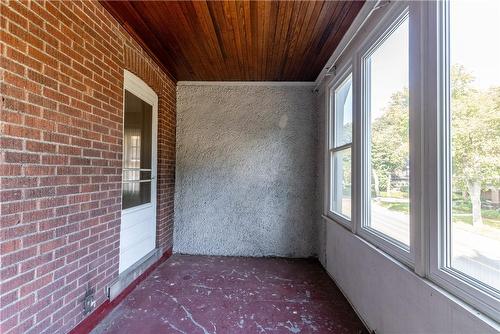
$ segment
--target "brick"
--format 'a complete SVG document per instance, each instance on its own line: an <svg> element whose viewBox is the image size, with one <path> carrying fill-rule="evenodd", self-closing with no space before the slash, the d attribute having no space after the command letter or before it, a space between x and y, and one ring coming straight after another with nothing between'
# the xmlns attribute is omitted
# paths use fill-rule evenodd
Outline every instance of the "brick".
<svg viewBox="0 0 500 334"><path fill-rule="evenodd" d="M0 140L0 147L5 150L9 149L16 150L22 150L23 144L23 140L21 139L15 138L1 137Z"/></svg>
<svg viewBox="0 0 500 334"><path fill-rule="evenodd" d="M49 274L45 276L30 282L30 283L25 285L20 288L20 296L23 297L31 293L36 291L45 286L53 281L53 274ZM34 311L40 307L40 305L34 304L37 306ZM29 314L30 316L35 312L33 312ZM48 303L50 303L50 300L48 300Z"/></svg>
<svg viewBox="0 0 500 334"><path fill-rule="evenodd" d="M31 69L28 69L28 73L27 77L31 80L38 83L43 86L45 87L49 87L53 89L57 89L59 85L57 81L49 77Z"/></svg>
<svg viewBox="0 0 500 334"><path fill-rule="evenodd" d="M3 266L7 266L18 263L36 255L37 253L37 247L32 247L4 255L1 256Z"/></svg>
<svg viewBox="0 0 500 334"><path fill-rule="evenodd" d="M7 163L39 163L40 160L40 156L36 154L23 153L17 152L5 152L5 160L3 160Z"/></svg>
<svg viewBox="0 0 500 334"><path fill-rule="evenodd" d="M44 220L53 217L54 214L52 209L46 209L44 210L40 210L28 212L24 212L22 218L24 223L30 222Z"/></svg>
<svg viewBox="0 0 500 334"><path fill-rule="evenodd" d="M60 247L64 246L66 243L66 239L65 237L61 237L61 238L51 240L51 241L41 244L40 245L40 251L41 253L45 253L53 250Z"/></svg>
<svg viewBox="0 0 500 334"><path fill-rule="evenodd" d="M22 199L22 191L20 190L10 190L6 191L0 191L0 201L2 202L17 201Z"/></svg>
<svg viewBox="0 0 500 334"><path fill-rule="evenodd" d="M5 32L3 32L2 36L2 40L10 47L11 47L16 51L18 51L25 52L27 48L27 43L21 38L12 34ZM14 51L11 51L11 55L12 53Z"/></svg>
<svg viewBox="0 0 500 334"><path fill-rule="evenodd" d="M19 176L21 173L22 169L21 165L11 165L4 164L0 165L0 176ZM5 187L5 182L1 182L2 186ZM13 182L16 183L19 181L17 180Z"/></svg>
<svg viewBox="0 0 500 334"><path fill-rule="evenodd" d="M29 199L30 198L35 198L53 196L55 193L55 189L52 187L46 187L44 188L28 189L24 191L25 198Z"/></svg>
<svg viewBox="0 0 500 334"><path fill-rule="evenodd" d="M20 272L24 273L25 272L31 271L39 266L43 265L46 263L50 262L53 258L53 254L52 253L49 253L45 254L39 255L23 262L20 266Z"/></svg>
<svg viewBox="0 0 500 334"><path fill-rule="evenodd" d="M1 254L4 254L11 253L21 248L21 239L15 239L17 240L12 240L0 243L0 250Z"/></svg>
<svg viewBox="0 0 500 334"><path fill-rule="evenodd" d="M69 332L83 317L80 301L88 284L96 288L98 305L104 301L104 286L116 278L118 271L121 185L123 108L123 69L130 70L145 80L159 94L159 112L158 171L158 228L157 245L167 248L171 246L173 217L172 209L175 161L175 85L105 10L98 2L59 2L11 1L2 3L2 46L0 64L4 72L0 88L4 97L1 116L1 143L0 185L1 215L0 246L1 255L0 274L2 289L2 315L8 316L1 326L12 333L56 333Z"/></svg>
<svg viewBox="0 0 500 334"><path fill-rule="evenodd" d="M19 51L9 47L7 47L7 56L8 58L17 62L36 71L41 72L43 67L43 63L23 53L25 51L19 52Z"/></svg>
<svg viewBox="0 0 500 334"><path fill-rule="evenodd" d="M33 141L27 141L26 144L26 150L33 152L51 153L55 153L57 145L44 143Z"/></svg>
<svg viewBox="0 0 500 334"><path fill-rule="evenodd" d="M23 167L24 175L29 176L54 175L55 173L56 168L52 166L34 165L26 165Z"/></svg>
<svg viewBox="0 0 500 334"><path fill-rule="evenodd" d="M4 124L3 127L3 134L7 136L19 137L23 138L34 139L40 139L41 134L41 130L25 127L9 124Z"/></svg>
<svg viewBox="0 0 500 334"><path fill-rule="evenodd" d="M67 181L67 177L63 176L50 176L46 177L40 177L39 180L39 184L41 187L48 186L53 186L64 185L68 183Z"/></svg>
<svg viewBox="0 0 500 334"><path fill-rule="evenodd" d="M6 294L0 297L0 305L5 306L6 306L9 304L10 304L19 299L18 295L19 295L17 290Z"/></svg>
<svg viewBox="0 0 500 334"><path fill-rule="evenodd" d="M34 301L34 295L30 295L26 297L21 299L20 299L14 303L4 308L0 311L0 318L2 319L6 319L14 315L20 311L30 306Z"/></svg>
<svg viewBox="0 0 500 334"><path fill-rule="evenodd" d="M0 67L4 69L5 71L9 71L11 73L19 75L25 75L26 69L26 67L16 62L12 59L10 59L6 57L1 57L0 60Z"/></svg>
<svg viewBox="0 0 500 334"><path fill-rule="evenodd" d="M24 77L18 75L7 72L5 73L4 74L4 82L25 90L32 92L36 94L40 94L42 90L42 86L37 83L29 80Z"/></svg>
<svg viewBox="0 0 500 334"><path fill-rule="evenodd" d="M9 267L4 267L4 268L0 270L0 277L1 281L6 281L11 278L17 275L18 275L19 272L18 265L13 265Z"/></svg>

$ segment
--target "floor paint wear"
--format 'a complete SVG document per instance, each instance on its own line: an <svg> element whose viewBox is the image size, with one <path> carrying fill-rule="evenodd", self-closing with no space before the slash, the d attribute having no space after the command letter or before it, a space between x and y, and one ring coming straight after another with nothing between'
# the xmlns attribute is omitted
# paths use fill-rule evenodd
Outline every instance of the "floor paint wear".
<svg viewBox="0 0 500 334"><path fill-rule="evenodd" d="M362 323L339 290L316 259L255 258L173 255L170 259L162 264L141 283L92 331L93 334L112 333L154 334L161 333L213 334L240 333L367 333Z"/></svg>

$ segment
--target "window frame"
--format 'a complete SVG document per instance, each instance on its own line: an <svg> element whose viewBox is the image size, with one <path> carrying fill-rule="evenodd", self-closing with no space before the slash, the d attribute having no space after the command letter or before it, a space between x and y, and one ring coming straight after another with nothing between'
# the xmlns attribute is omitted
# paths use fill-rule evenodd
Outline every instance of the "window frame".
<svg viewBox="0 0 500 334"><path fill-rule="evenodd" d="M449 250L450 245L451 209L450 197L451 191L451 140L450 133L451 129L450 90L450 66L449 51L450 47L449 10L449 1L440 2L427 4L429 15L433 15L428 34L432 48L425 62L430 64L429 72L436 68L434 79L429 73L426 82L434 93L435 98L434 102L430 101L426 107L428 111L428 118L425 123L429 125L427 137L429 150L428 159L428 165L435 178L428 181L429 196L430 226L429 243L430 247L429 278L436 283L494 319L500 320L500 293L494 289L467 275L449 266L450 256Z"/></svg>
<svg viewBox="0 0 500 334"><path fill-rule="evenodd" d="M410 27L414 22L414 14L410 15L411 8L407 2L399 2L388 8L385 16L377 25L370 36L362 43L355 56L355 60L360 71L361 85L358 93L359 105L361 106L359 139L360 146L358 156L360 176L359 189L360 217L357 221L357 232L363 238L413 269L415 264L414 229L415 224L413 212L414 205L411 191L416 185L412 170L413 152L410 148L410 176L409 180L410 186L410 227L409 246L369 226L370 212L370 187L371 182L370 161L370 135L371 123L369 107L370 100L369 87L370 82L369 71L369 66L366 61L389 36L407 19ZM413 87L411 73L409 73L409 94L413 97ZM415 57L409 49L409 69L415 61ZM412 115L416 112L410 103L409 117L411 122ZM410 40L409 48L413 47ZM410 144L412 139L410 134Z"/></svg>
<svg viewBox="0 0 500 334"><path fill-rule="evenodd" d="M350 230L353 228L353 215L355 211L353 207L354 199L353 193L354 183L353 144L355 140L354 133L354 126L355 122L354 117L354 75L352 65L349 61L339 71L334 73L334 79L330 81L327 87L327 127L326 150L327 172L326 183L327 193L325 197L325 211L327 216ZM331 157L332 153L339 152L350 148L351 152L351 219L345 216L332 210L331 211L332 189L332 183L331 176L332 170ZM352 102L351 119L352 117L351 142L335 147L335 120L336 119L335 100L336 92L349 78L351 78Z"/></svg>
<svg viewBox="0 0 500 334"><path fill-rule="evenodd" d="M366 26L359 29L350 42L350 46L339 53L334 64L342 69L325 86L325 116L326 120L325 145L325 158L324 217L328 223L336 223L351 230L356 235L400 263L406 266L426 283L450 294L449 298L462 307L468 307L472 315L481 313L489 319L500 321L500 299L497 292L487 288L476 280L446 266L445 255L448 206L447 187L449 159L444 155L447 142L447 108L449 94L448 77L448 43L447 12L448 0L431 2L400 1L376 5L366 18ZM409 251L403 249L388 239L364 228L366 210L367 150L369 135L365 130L370 121L366 113L366 81L363 57L377 48L395 26L399 26L398 19L409 14L409 74L410 160L410 244ZM343 72L347 70L352 73L353 99L351 162L352 166L352 195L351 220L346 222L329 211L330 201L330 162L331 106L331 89L346 80Z"/></svg>

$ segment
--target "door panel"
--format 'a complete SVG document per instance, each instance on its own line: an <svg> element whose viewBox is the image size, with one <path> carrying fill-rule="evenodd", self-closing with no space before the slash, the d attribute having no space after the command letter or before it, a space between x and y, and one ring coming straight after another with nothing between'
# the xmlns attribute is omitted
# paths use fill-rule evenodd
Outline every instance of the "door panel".
<svg viewBox="0 0 500 334"><path fill-rule="evenodd" d="M122 191L122 218L120 230L120 254L119 273L123 272L155 248L156 228L156 134L157 96L144 82L129 72L125 72L124 109L123 152Z"/></svg>

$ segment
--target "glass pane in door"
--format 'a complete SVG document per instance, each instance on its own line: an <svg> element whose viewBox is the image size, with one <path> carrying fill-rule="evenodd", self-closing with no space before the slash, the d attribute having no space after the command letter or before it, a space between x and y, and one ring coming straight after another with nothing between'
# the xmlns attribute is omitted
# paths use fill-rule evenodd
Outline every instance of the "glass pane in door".
<svg viewBox="0 0 500 334"><path fill-rule="evenodd" d="M122 191L122 209L126 209L151 202L151 177L152 139L152 106L148 104L136 96L125 90L124 134L123 174L122 179L123 184Z"/></svg>

